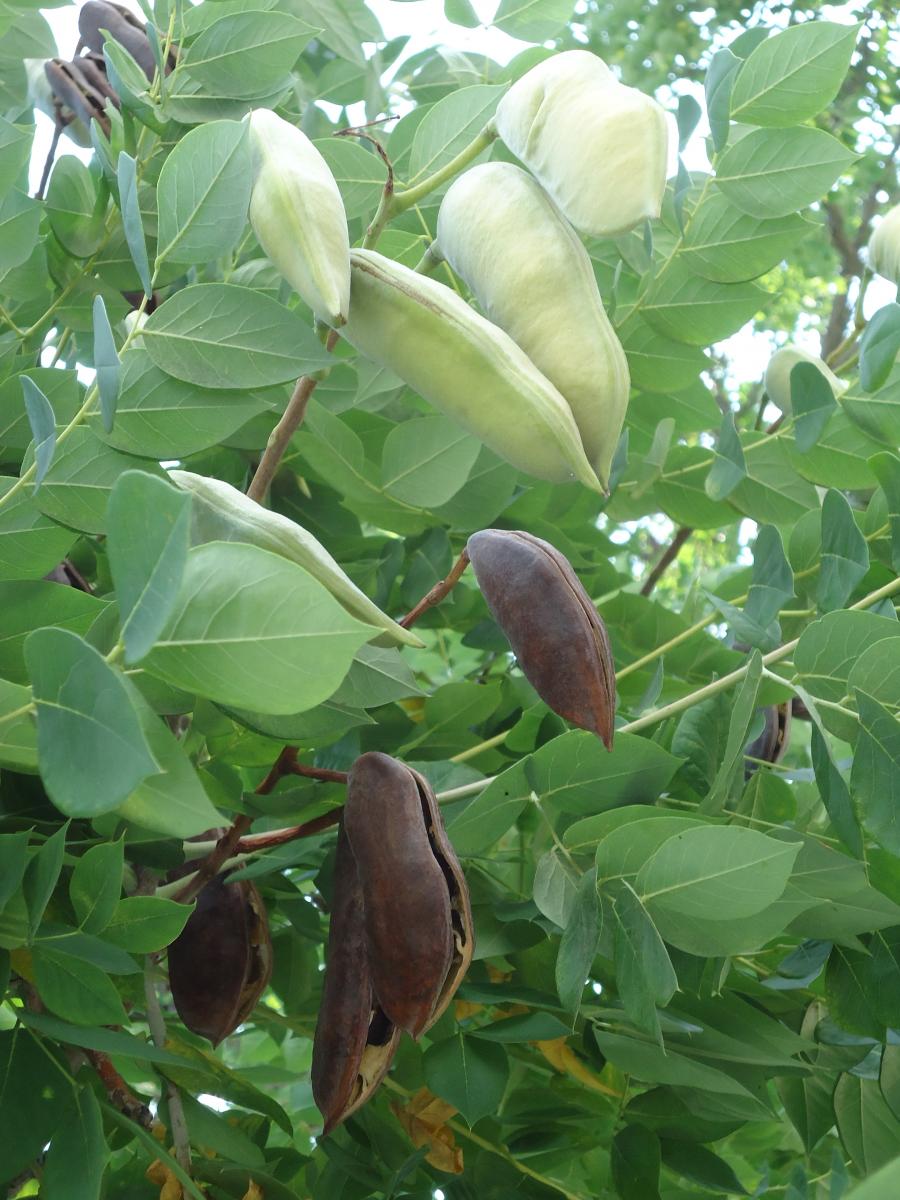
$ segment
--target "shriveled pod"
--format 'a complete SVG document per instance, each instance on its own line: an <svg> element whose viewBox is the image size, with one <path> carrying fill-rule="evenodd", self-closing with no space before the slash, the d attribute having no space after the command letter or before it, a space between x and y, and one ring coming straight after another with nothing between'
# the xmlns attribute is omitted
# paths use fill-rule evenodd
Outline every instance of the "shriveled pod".
<svg viewBox="0 0 900 1200"><path fill-rule="evenodd" d="M372 751L357 759L349 774L344 823L359 873L364 898L367 947L374 992L390 1021L417 1039L445 1009L469 965L474 943L467 887L460 865L445 834L435 795L424 778L393 757Z"/></svg>
<svg viewBox="0 0 900 1200"><path fill-rule="evenodd" d="M403 628L380 610L351 580L332 556L316 538L296 522L259 504L222 480L174 469L170 474L172 481L192 495L192 544L197 545L212 541L235 541L248 543L284 557L304 568L334 596L350 614L367 623L379 627L392 642L420 647L424 644L415 634Z"/></svg>
<svg viewBox="0 0 900 1200"><path fill-rule="evenodd" d="M502 140L536 177L577 230L593 237L609 237L624 233L645 219L659 217L665 187L668 135L664 111L651 97L619 83L602 59L586 50L570 50L550 56L518 79L499 101L494 122Z"/></svg>
<svg viewBox="0 0 900 1200"><path fill-rule="evenodd" d="M265 906L255 884L245 880L232 883L217 876L199 892L194 911L179 936L168 948L169 981L176 1010L186 1027L217 1045L247 1019L268 983L272 968L271 942Z"/></svg>
<svg viewBox="0 0 900 1200"><path fill-rule="evenodd" d="M776 351L772 356L767 366L765 376L765 386L770 400L784 413L791 414L791 375L794 368L800 363L811 363L826 380L836 398L848 389L848 383L836 376L822 359L799 347L788 345Z"/></svg>
<svg viewBox="0 0 900 1200"><path fill-rule="evenodd" d="M53 58L44 64L45 75L54 96L61 124L65 127L74 125L80 143L90 145L90 122L95 119L106 136L110 134L110 119L106 112L107 103L120 108L119 97L108 82L102 57L94 55L83 55L70 62Z"/></svg>
<svg viewBox="0 0 900 1200"><path fill-rule="evenodd" d="M900 203L891 209L881 220L870 237L868 244L868 261L872 270L900 288Z"/></svg>
<svg viewBox="0 0 900 1200"><path fill-rule="evenodd" d="M745 764L745 777L748 778L759 768L759 760L770 763L777 763L783 758L789 743L791 723L792 705L789 700L779 704L766 706L762 710L764 721L763 731L744 748Z"/></svg>
<svg viewBox="0 0 900 1200"><path fill-rule="evenodd" d="M343 827L339 833L334 873L333 895L322 998L314 1037L311 1074L313 1098L324 1119L323 1134L327 1134L369 1099L390 1067L401 1033L387 1018L374 997L368 957L363 898L358 871Z"/></svg>
<svg viewBox="0 0 900 1200"><path fill-rule="evenodd" d="M579 481L595 491L604 491L587 458L571 409L562 395L503 330L473 310L450 288L373 251L355 250L351 254L352 285L350 319L341 334L369 359L393 371L419 394L453 418L516 468L536 477L556 482Z"/></svg>
<svg viewBox="0 0 900 1200"><path fill-rule="evenodd" d="M436 254L443 256L470 288L486 315L509 335L565 398L576 421L587 456L605 487L608 483L609 471L628 405L630 381L626 356L604 309L590 258L575 231L546 192L528 173L510 163L494 162L473 166L453 183L443 199L438 216Z"/></svg>
<svg viewBox="0 0 900 1200"><path fill-rule="evenodd" d="M526 532L491 529L472 534L466 546L477 580L490 611L506 637L526 677L551 709L572 723L597 735L612 750L616 696L614 663L604 623L568 560L551 544Z"/></svg>
<svg viewBox="0 0 900 1200"><path fill-rule="evenodd" d="M156 60L143 23L128 8L102 0L87 0L79 11L79 32L86 46L98 53L102 53L106 32L127 51L144 72L148 80L152 80L156 71ZM175 66L175 51L171 51L166 66L166 74Z"/></svg>
<svg viewBox="0 0 900 1200"><path fill-rule="evenodd" d="M350 295L349 235L341 192L323 156L301 130L267 109L254 109L248 116L254 168L249 217L256 238L276 268L319 318L333 326L342 326L347 318Z"/></svg>

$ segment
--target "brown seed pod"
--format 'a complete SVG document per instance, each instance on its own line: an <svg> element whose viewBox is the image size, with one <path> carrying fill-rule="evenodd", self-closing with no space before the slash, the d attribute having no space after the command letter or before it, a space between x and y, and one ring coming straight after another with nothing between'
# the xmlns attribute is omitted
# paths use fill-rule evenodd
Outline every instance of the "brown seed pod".
<svg viewBox="0 0 900 1200"><path fill-rule="evenodd" d="M143 23L127 9L119 5L101 0L88 0L79 11L79 32L84 43L94 52L101 53L106 36L100 31L105 30L127 51L143 70L148 80L152 80L156 71L156 61ZM167 73L173 69L174 59L170 54L170 60L166 65Z"/></svg>
<svg viewBox="0 0 900 1200"><path fill-rule="evenodd" d="M401 1033L386 1017L374 997L367 953L363 898L358 871L343 827L338 840L326 967L321 1004L314 1040L311 1073L313 1097L324 1119L323 1134L327 1134L369 1099L390 1067Z"/></svg>
<svg viewBox="0 0 900 1200"><path fill-rule="evenodd" d="M119 108L119 98L108 82L105 71L105 64L100 56L91 54L81 56L72 62L55 59L48 60L44 65L44 71L53 93L60 124L64 127L79 119L88 130L91 120L96 120L106 136L110 135L110 120L105 110L108 102Z"/></svg>
<svg viewBox="0 0 900 1200"><path fill-rule="evenodd" d="M778 763L783 757L789 744L792 707L790 701L775 705L766 706L763 710L764 726L762 733L745 747L745 778L749 778L758 769L760 760L770 763Z"/></svg>
<svg viewBox="0 0 900 1200"><path fill-rule="evenodd" d="M256 886L247 880L231 883L217 876L199 892L195 909L181 933L168 949L169 980L176 1009L186 1027L217 1045L249 1016L269 980L272 966L271 942L265 907Z"/></svg>
<svg viewBox="0 0 900 1200"><path fill-rule="evenodd" d="M467 549L477 580L492 615L504 633L526 677L551 709L572 723L598 735L610 751L613 744L616 694L614 664L605 626L568 560L551 544L526 532L489 529L471 535Z"/></svg>
<svg viewBox="0 0 900 1200"><path fill-rule="evenodd" d="M359 872L364 899L367 945L374 992L389 1019L417 1039L443 1012L467 968L473 949L472 923L466 884L458 861L445 834L434 792L422 776L388 755L371 751L355 761L349 776L344 818L347 835Z"/></svg>

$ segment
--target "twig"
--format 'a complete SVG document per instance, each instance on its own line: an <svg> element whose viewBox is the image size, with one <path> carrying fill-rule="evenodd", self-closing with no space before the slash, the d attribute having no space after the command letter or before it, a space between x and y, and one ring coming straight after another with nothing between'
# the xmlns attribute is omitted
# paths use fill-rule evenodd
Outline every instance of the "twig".
<svg viewBox="0 0 900 1200"><path fill-rule="evenodd" d="M63 126L60 120L57 119L51 144L46 158L38 188L34 199L42 200L44 197L45 190L53 164L58 146L58 143L63 130Z"/></svg>
<svg viewBox="0 0 900 1200"><path fill-rule="evenodd" d="M464 548L459 557L445 578L434 585L429 591L414 607L411 611L398 622L401 627L408 628L427 610L443 601L459 580L469 563L469 555Z"/></svg>
<svg viewBox="0 0 900 1200"><path fill-rule="evenodd" d="M326 782L346 783L348 778L347 772L305 765L294 761L286 773Z"/></svg>
<svg viewBox="0 0 900 1200"><path fill-rule="evenodd" d="M191 1159L190 1138L178 1088L170 1081L166 1081L165 1087L169 1113L169 1122L175 1158L184 1171L190 1176L191 1170ZM166 1041L166 1028L156 988L155 955L148 955L146 959L144 983L147 1019L153 1041L158 1048L164 1049Z"/></svg>
<svg viewBox="0 0 900 1200"><path fill-rule="evenodd" d="M649 596L657 582L668 567L675 559L683 546L690 537L694 531L693 527L683 526L676 531L671 542L649 574L640 590L640 595Z"/></svg>
<svg viewBox="0 0 900 1200"><path fill-rule="evenodd" d="M153 1118L149 1108L143 1101L133 1093L116 1069L106 1053L86 1048L83 1052L96 1071L106 1091L111 1103L121 1112L145 1128L150 1128Z"/></svg>

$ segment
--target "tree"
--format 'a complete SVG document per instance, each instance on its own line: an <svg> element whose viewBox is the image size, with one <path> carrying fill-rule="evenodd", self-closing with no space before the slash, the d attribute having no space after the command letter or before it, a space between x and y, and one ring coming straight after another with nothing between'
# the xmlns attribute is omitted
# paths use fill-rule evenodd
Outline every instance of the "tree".
<svg viewBox="0 0 900 1200"><path fill-rule="evenodd" d="M674 1198L731 1194L892 1199L900 1170L900 839L897 832L900 513L900 309L865 251L876 222L898 201L894 6L850 4L837 24L812 5L722 5L703 22L680 4L500 4L493 25L531 44L509 61L387 40L364 2L141 4L141 20L102 2L82 5L77 56L59 60L47 20L23 0L0 13L4 117L0 121L0 922L0 1183L10 1197L454 1197ZM562 137L540 162L497 111L511 84L585 46L667 110L678 152L659 215L579 237L546 198L560 178L612 171L596 219L638 194L650 149L616 176L620 153L653 142L659 111L644 98L624 137L592 150L590 121L626 102L617 89L588 111L576 154ZM526 202L577 264L585 246L594 280L503 292L507 254L543 261ZM624 431L609 399L591 451L586 413L527 358L539 341L545 373L625 381ZM740 330L790 348L742 378L721 345ZM35 196L34 138L35 107L52 114L57 134ZM482 203L441 204L456 180L508 181ZM508 205L479 277L467 256L488 216ZM448 20L478 25L466 0L447 1ZM585 330L577 354L561 354L562 335Z"/></svg>

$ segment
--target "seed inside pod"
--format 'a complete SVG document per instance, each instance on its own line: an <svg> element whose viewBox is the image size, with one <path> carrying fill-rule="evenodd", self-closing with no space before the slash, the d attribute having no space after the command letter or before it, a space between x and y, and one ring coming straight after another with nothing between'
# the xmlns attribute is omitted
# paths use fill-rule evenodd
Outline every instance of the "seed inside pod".
<svg viewBox="0 0 900 1200"><path fill-rule="evenodd" d="M401 1034L388 1020L374 997L368 960L362 888L346 834L342 827L338 840L326 967L320 1011L314 1038L311 1077L314 1100L324 1119L323 1134L327 1134L370 1098L389 1068Z"/></svg>
<svg viewBox="0 0 900 1200"><path fill-rule="evenodd" d="M265 907L256 886L246 880L234 883L217 876L198 895L195 909L179 936L168 948L169 979L176 1010L186 1027L217 1045L248 1017L268 983L272 966L271 943Z"/></svg>
<svg viewBox="0 0 900 1200"><path fill-rule="evenodd" d="M526 532L491 529L472 534L466 546L476 577L491 613L507 638L523 672L547 705L563 718L599 736L608 749L612 749L616 695L614 664L605 625L567 558L549 543Z"/></svg>
<svg viewBox="0 0 900 1200"><path fill-rule="evenodd" d="M371 752L359 757L349 774L345 819L347 834L359 872L364 897L367 944L374 992L389 1019L417 1039L445 1009L470 961L473 944L471 915L464 876L443 829L437 802L427 780L388 755Z"/></svg>

